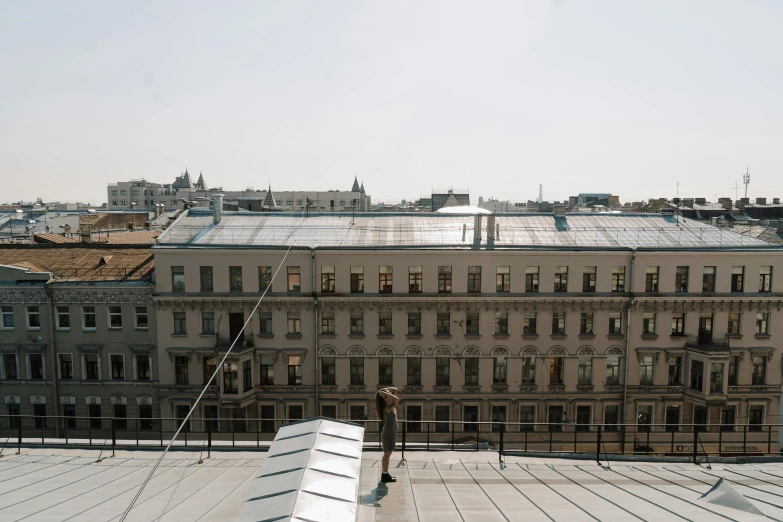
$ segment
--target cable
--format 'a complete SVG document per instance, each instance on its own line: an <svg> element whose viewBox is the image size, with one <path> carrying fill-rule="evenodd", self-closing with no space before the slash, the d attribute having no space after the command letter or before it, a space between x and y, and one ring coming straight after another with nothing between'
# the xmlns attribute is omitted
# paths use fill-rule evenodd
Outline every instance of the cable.
<svg viewBox="0 0 783 522"><path fill-rule="evenodd" d="M288 248L280 263L266 288L248 317L242 328L223 357L217 365L215 370L195 401L190 410L158 459L150 472L120 519L120 522L124 522L143 490L151 479L155 471L183 428L189 420L196 407L217 375L239 339L243 337L244 331L253 318L264 297L271 287L273 282L283 265L294 244L289 244ZM304 220L304 215L302 215L302 223Z"/></svg>

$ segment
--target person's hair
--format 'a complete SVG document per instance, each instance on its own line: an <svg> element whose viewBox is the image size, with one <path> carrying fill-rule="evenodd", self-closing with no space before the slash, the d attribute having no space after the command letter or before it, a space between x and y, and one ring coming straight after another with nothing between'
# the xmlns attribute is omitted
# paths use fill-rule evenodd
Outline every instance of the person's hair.
<svg viewBox="0 0 783 522"><path fill-rule="evenodd" d="M385 406L385 402L384 397L381 395L379 390L375 395L374 401L375 411L380 421L384 419L383 411Z"/></svg>

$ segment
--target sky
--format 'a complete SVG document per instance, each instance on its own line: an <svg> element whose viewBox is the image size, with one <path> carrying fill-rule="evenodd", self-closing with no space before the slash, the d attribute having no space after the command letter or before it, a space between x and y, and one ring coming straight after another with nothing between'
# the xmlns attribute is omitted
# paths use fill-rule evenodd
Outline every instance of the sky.
<svg viewBox="0 0 783 522"><path fill-rule="evenodd" d="M0 3L0 201L32 200L105 202L107 183L139 178L170 184L182 171L203 172L207 184L233 190L271 185L273 190L349 190L355 174L375 201L397 201L427 195L434 188L469 189L473 201L479 196L515 201L535 199L542 183L545 200L561 200L581 192L609 192L626 201L677 195L708 198L743 196L742 175L750 168L749 197L783 197L783 3L776 1L635 1L619 0L473 1L183 1L7 1Z"/></svg>

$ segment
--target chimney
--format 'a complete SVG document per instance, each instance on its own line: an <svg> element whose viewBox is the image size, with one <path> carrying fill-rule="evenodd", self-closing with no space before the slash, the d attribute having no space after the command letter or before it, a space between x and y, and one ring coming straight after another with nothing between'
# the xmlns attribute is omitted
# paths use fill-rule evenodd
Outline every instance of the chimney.
<svg viewBox="0 0 783 522"><path fill-rule="evenodd" d="M695 198L695 203L699 205L705 205L706 203L706 198Z"/></svg>
<svg viewBox="0 0 783 522"><path fill-rule="evenodd" d="M683 206L691 208L693 208L694 200L693 198L684 198L682 201Z"/></svg>
<svg viewBox="0 0 783 522"><path fill-rule="evenodd" d="M477 213L474 217L474 244L477 245L481 243L482 235L481 229L482 225L482 215Z"/></svg>
<svg viewBox="0 0 783 522"><path fill-rule="evenodd" d="M92 242L91 231L91 226L88 224L82 224L80 227L80 234L82 243L90 244Z"/></svg>
<svg viewBox="0 0 783 522"><path fill-rule="evenodd" d="M555 216L564 216L566 213L566 205L558 202L556 203L555 203L553 208L553 212Z"/></svg>
<svg viewBox="0 0 783 522"><path fill-rule="evenodd" d="M756 198L756 204L759 205L766 205L766 198L762 197L758 198Z"/></svg>
<svg viewBox="0 0 783 522"><path fill-rule="evenodd" d="M780 203L780 198L773 198L773 204L775 205L779 205Z"/></svg>
<svg viewBox="0 0 783 522"><path fill-rule="evenodd" d="M223 203L224 194L216 194L214 197L214 205L213 203L214 211L214 223L220 223L222 219Z"/></svg>
<svg viewBox="0 0 783 522"><path fill-rule="evenodd" d="M495 240L495 216L496 215L492 214L487 217L487 235L488 241Z"/></svg>

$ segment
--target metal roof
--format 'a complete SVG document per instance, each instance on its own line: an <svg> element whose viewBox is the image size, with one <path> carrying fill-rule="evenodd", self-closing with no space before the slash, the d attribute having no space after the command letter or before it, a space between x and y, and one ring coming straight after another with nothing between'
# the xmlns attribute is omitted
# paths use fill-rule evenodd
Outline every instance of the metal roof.
<svg viewBox="0 0 783 522"><path fill-rule="evenodd" d="M255 479L251 485L249 495L236 521L241 522L255 522L261 520L285 520L319 522L354 522L356 518L364 428L357 425L320 418L289 424L280 428Z"/></svg>
<svg viewBox="0 0 783 522"><path fill-rule="evenodd" d="M311 214L308 218L296 213L223 212L221 223L214 224L212 212L207 209L190 209L159 237L158 245L177 245L249 247L278 246L356 248L427 247L472 247L473 241L474 215L439 214L376 213L366 214L336 213ZM693 220L668 215L645 214L570 213L566 215L508 213L495 215L499 231L493 247L592 248L626 248L677 249L770 247L769 242ZM483 247L487 243L486 218L482 222Z"/></svg>

